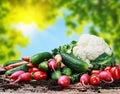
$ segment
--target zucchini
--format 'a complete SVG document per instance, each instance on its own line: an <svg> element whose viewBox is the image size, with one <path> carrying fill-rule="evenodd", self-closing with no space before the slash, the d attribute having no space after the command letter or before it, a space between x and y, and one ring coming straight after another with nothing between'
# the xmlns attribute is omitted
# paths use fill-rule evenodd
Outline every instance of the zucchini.
<svg viewBox="0 0 120 94"><path fill-rule="evenodd" d="M6 77L7 76L11 76L10 75L17 71L24 70L22 71L27 72L29 68L27 65L28 64L23 64L23 65L16 67L5 72Z"/></svg>
<svg viewBox="0 0 120 94"><path fill-rule="evenodd" d="M89 69L89 67L87 63L77 58L71 54L66 53L62 52L61 51L62 60L63 58L63 63L68 67L74 71L78 73L85 72L87 72Z"/></svg>
<svg viewBox="0 0 120 94"><path fill-rule="evenodd" d="M12 64L24 61L22 60L12 60L5 62L3 66L4 66L4 67L9 65Z"/></svg>
<svg viewBox="0 0 120 94"><path fill-rule="evenodd" d="M34 64L39 64L45 60L47 60L51 58L52 58L52 54L48 52L44 52L36 54L31 57L31 62Z"/></svg>

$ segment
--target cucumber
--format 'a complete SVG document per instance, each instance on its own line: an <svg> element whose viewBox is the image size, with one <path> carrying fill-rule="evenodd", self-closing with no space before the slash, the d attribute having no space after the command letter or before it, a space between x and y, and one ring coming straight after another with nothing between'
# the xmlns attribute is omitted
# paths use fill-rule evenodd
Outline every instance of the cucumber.
<svg viewBox="0 0 120 94"><path fill-rule="evenodd" d="M4 67L9 65L12 64L24 61L22 60L9 60L11 61L6 61L8 62L4 63L3 67L4 65Z"/></svg>
<svg viewBox="0 0 120 94"><path fill-rule="evenodd" d="M10 75L17 71L24 70L22 71L27 72L29 68L27 65L28 64L23 64L23 65L16 67L5 72L6 77L7 76L11 76Z"/></svg>
<svg viewBox="0 0 120 94"><path fill-rule="evenodd" d="M48 59L52 58L52 54L48 52L42 52L37 54L36 54L31 57L31 62L34 64L38 64L44 61L44 60L48 60Z"/></svg>
<svg viewBox="0 0 120 94"><path fill-rule="evenodd" d="M62 52L61 51L62 60L63 58L63 63L68 67L74 71L78 73L85 72L87 72L89 69L89 67L87 63L77 58L71 54L66 53Z"/></svg>

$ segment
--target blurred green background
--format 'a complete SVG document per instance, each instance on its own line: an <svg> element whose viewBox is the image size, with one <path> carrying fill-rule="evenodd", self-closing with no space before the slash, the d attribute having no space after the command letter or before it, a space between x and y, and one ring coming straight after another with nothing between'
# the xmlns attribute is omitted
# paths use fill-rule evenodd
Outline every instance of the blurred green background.
<svg viewBox="0 0 120 94"><path fill-rule="evenodd" d="M74 39L78 39L81 34L86 33L90 33L104 38L105 40L110 46L114 51L116 57L116 61L120 63L120 53L119 55L120 49L120 0L0 0L0 64L2 64L7 61L13 59L17 59L21 58L22 55L28 55L28 56L36 53L39 51L47 51L51 49L51 50L58 46L68 42ZM38 45L37 49L35 44L39 43L40 40L44 44L39 45ZM41 50L39 49L40 47L38 46L42 46ZM32 37L35 40L33 41L32 42ZM51 45L49 44L51 41ZM22 49L26 48L25 50ZM42 45L44 45L45 42L45 46ZM42 32L40 33L37 32ZM44 35L47 34L46 36Z"/></svg>

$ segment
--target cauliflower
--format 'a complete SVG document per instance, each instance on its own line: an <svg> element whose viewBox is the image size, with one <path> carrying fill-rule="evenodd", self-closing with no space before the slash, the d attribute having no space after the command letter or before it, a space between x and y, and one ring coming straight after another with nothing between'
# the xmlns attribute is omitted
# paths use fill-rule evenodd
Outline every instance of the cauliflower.
<svg viewBox="0 0 120 94"><path fill-rule="evenodd" d="M112 55L112 51L107 43L101 38L93 35L85 34L83 35L82 35L76 45L76 46L73 47L73 55L80 59L81 59L87 62L88 63L90 63L91 60L94 60L104 53L109 54L107 55Z"/></svg>

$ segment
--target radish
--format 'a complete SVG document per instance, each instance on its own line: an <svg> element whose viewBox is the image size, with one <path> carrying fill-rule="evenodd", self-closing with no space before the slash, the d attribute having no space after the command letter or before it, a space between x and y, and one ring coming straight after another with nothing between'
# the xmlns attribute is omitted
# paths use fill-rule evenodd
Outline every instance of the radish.
<svg viewBox="0 0 120 94"><path fill-rule="evenodd" d="M58 63L53 59L51 59L48 64L49 68L54 69L52 70L57 69L58 65Z"/></svg>
<svg viewBox="0 0 120 94"><path fill-rule="evenodd" d="M32 73L27 72L22 74L21 74L15 81L10 83L10 84L14 84L21 81L30 81L32 77L31 74Z"/></svg>
<svg viewBox="0 0 120 94"><path fill-rule="evenodd" d="M62 56L59 54L58 54L53 58L57 61L56 62L60 63L58 62L62 62Z"/></svg>
<svg viewBox="0 0 120 94"><path fill-rule="evenodd" d="M80 81L84 87L88 87L89 85L90 76L88 74L84 74L80 77Z"/></svg>
<svg viewBox="0 0 120 94"><path fill-rule="evenodd" d="M102 71L102 73L101 71L99 75L98 75L101 80L107 83L112 83L114 81L110 73L106 71Z"/></svg>
<svg viewBox="0 0 120 94"><path fill-rule="evenodd" d="M18 71L14 72L11 76L8 76L8 78L16 80L21 74L26 73L23 71Z"/></svg>
<svg viewBox="0 0 120 94"><path fill-rule="evenodd" d="M58 80L58 85L62 87L66 87L70 85L70 78L68 76L65 75L61 76Z"/></svg>

